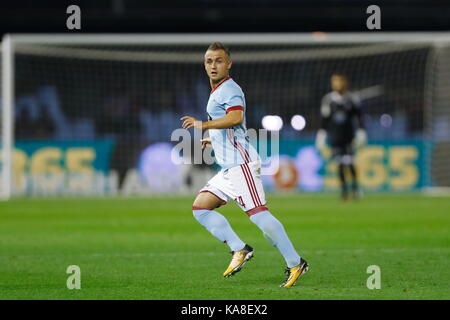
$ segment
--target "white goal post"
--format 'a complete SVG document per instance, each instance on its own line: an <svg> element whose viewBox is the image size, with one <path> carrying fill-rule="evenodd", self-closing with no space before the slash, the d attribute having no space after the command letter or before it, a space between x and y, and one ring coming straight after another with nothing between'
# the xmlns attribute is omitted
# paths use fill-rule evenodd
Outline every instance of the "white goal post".
<svg viewBox="0 0 450 320"><path fill-rule="evenodd" d="M0 191L1 199L9 199L14 195L13 150L15 143L15 106L16 82L19 75L16 74L17 53L31 57L45 57L49 59L71 59L75 61L94 60L98 61L136 63L157 63L202 64L201 57L193 46L206 46L212 42L219 41L232 46L240 46L245 49L231 53L237 63L252 63L306 61L321 59L346 59L343 68L352 63L352 57L362 65L361 58L378 55L382 57L399 52L426 49L426 62L423 83L423 138L437 143L434 147L428 144L424 159L429 169L429 176L425 178L424 185L428 187L438 186L443 187L450 186L450 168L448 164L450 157L450 91L450 32L384 33L380 32L352 33L317 33L219 34L17 34L7 34L2 38L1 127L1 182ZM141 50L140 46L178 46L173 49L155 50ZM365 91L370 95L370 87ZM283 99L281 90L279 94ZM415 58L411 58L411 64Z"/></svg>

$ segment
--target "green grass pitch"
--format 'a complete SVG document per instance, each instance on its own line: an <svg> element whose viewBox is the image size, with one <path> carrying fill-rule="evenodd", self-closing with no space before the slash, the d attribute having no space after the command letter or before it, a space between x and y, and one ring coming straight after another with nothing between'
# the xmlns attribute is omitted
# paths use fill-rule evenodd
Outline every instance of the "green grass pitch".
<svg viewBox="0 0 450 320"><path fill-rule="evenodd" d="M193 198L63 199L55 200L21 199L0 203L0 299L270 299L450 299L450 240L450 197L428 197L415 195L368 195L358 202L341 203L334 195L268 196L268 205L274 215L283 223L300 254L310 263L310 270L292 289L277 287L284 279L284 261L278 251L268 243L259 230L236 205L231 203L218 210L227 217L237 233L256 250L254 258L234 277L225 279L222 275L230 260L229 248L211 236L192 216L191 205ZM66 286L68 265L78 265L81 269L81 290L69 290ZM368 265L378 265L381 269L381 289L369 290L366 286Z"/></svg>

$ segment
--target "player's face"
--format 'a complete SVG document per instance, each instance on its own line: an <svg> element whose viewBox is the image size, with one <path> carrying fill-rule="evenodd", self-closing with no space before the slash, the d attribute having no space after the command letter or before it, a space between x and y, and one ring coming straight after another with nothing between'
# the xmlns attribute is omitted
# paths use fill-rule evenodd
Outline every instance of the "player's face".
<svg viewBox="0 0 450 320"><path fill-rule="evenodd" d="M229 75L229 70L231 67L232 63L227 55L224 50L208 50L205 54L205 59L204 63L205 65L205 69L211 81L214 83L220 82L223 79Z"/></svg>
<svg viewBox="0 0 450 320"><path fill-rule="evenodd" d="M342 93L346 91L348 87L348 83L345 77L339 76L335 75L337 76L332 76L331 80L331 84L332 90L337 92Z"/></svg>

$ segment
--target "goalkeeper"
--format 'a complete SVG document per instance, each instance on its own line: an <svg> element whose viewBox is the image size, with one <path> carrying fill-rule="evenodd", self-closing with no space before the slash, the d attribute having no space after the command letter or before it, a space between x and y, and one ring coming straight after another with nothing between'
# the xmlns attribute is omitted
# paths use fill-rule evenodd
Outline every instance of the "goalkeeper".
<svg viewBox="0 0 450 320"><path fill-rule="evenodd" d="M360 147L366 143L367 137L363 125L359 98L348 90L348 80L346 76L342 74L333 74L331 78L331 85L332 91L323 97L321 105L321 127L318 132L316 138L316 148L321 151L324 149L327 139L331 147L333 160L337 161L341 188L341 198L346 201L349 197L349 192L345 173L346 167L350 170L352 180L351 185L353 198L356 199L360 197L357 174L354 162L354 148Z"/></svg>

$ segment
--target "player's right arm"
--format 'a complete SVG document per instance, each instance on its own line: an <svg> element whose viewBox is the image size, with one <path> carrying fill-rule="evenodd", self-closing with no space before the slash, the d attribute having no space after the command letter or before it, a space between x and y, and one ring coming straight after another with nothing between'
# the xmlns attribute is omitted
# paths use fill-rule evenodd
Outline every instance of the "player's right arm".
<svg viewBox="0 0 450 320"><path fill-rule="evenodd" d="M210 129L224 129L234 127L234 126L242 124L243 120L243 111L241 110L232 110L228 112L227 111L226 115L220 118L215 120L211 120L203 123L202 128L203 129L205 130Z"/></svg>
<svg viewBox="0 0 450 320"><path fill-rule="evenodd" d="M209 129L226 129L243 124L244 119L245 101L243 91L236 85L231 85L223 88L217 100L219 105L217 106L222 112L225 111L225 115L223 117L203 123L202 129L206 130Z"/></svg>
<svg viewBox="0 0 450 320"><path fill-rule="evenodd" d="M193 127L204 130L213 129L223 129L230 128L234 126L239 125L243 122L243 110L232 110L228 112L227 111L226 115L218 119L202 122L193 117L185 116L179 119L183 121L182 127L185 129L189 129Z"/></svg>

